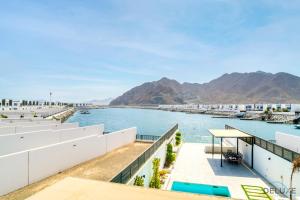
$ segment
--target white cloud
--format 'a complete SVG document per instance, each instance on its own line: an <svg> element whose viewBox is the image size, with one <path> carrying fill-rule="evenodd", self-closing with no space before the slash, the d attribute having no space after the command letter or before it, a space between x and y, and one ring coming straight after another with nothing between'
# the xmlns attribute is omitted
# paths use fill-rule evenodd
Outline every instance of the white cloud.
<svg viewBox="0 0 300 200"><path fill-rule="evenodd" d="M268 71L286 71L300 75L296 67L300 65L299 56L300 31L298 27L300 16L296 11L300 11L300 5L294 1L279 0L275 2L270 0L252 1L241 0L195 1L163 1L159 4L155 1L142 2L124 1L112 1L111 10L96 10L100 8L85 6L66 6L66 11L61 13L48 7L34 4L29 11L15 12L8 10L0 13L0 28L7 32L18 33L23 37L15 39L21 43L28 38L38 47L16 45L18 50L10 50L11 56L0 54L1 61L0 65L12 63L13 68L25 71L32 77L48 79L43 88L55 88L63 98L69 98L73 95L77 98L103 98L117 95L144 80L157 79L163 76L169 76L181 81L206 82L226 72L263 70ZM261 3L265 7L266 14L253 8ZM22 51L27 53L27 49L32 50L31 56L20 56ZM61 88L48 80L56 81L65 85ZM36 72L34 66L41 66L37 69L49 73ZM54 73L51 66L59 72L61 68L64 73ZM37 88L36 93L43 94L42 88ZM0 53L7 50L0 48ZM71 87L75 81L76 85Z"/></svg>
<svg viewBox="0 0 300 200"><path fill-rule="evenodd" d="M59 80L70 81L74 81L91 82L101 84L110 84L121 83L118 80L106 79L101 78L103 77L97 77L99 78L94 77L78 75L66 74L46 74L48 75L43 75L42 78L45 78L53 80Z"/></svg>

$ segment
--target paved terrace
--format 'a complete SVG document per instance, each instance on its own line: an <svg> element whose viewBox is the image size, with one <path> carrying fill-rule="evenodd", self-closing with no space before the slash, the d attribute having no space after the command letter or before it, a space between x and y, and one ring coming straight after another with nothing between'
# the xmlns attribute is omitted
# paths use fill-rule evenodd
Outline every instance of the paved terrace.
<svg viewBox="0 0 300 200"><path fill-rule="evenodd" d="M177 181L194 183L224 186L228 187L232 198L241 199L247 199L246 195L242 189L241 185L247 185L260 186L264 188L269 187L267 182L266 182L259 176L254 172L247 167L243 165L232 164L225 162L223 163L223 167L220 167L220 154L215 154L212 160L212 154L206 154L204 151L205 146L209 144L191 143L184 143L177 157L175 165L171 175L170 181L167 186L168 189L170 189L172 185L173 181Z"/></svg>
<svg viewBox="0 0 300 200"><path fill-rule="evenodd" d="M148 148L152 144L150 143L135 142L135 143L119 148L102 156L86 162L69 169L38 182L25 187L1 197L0 196L0 200L22 200L40 191L49 186L50 186L63 179L70 176L82 178L95 180L108 181L116 175L120 171L130 163L138 156Z"/></svg>
<svg viewBox="0 0 300 200"><path fill-rule="evenodd" d="M215 197L173 192L166 191L154 189L148 189L140 187L111 183L96 181L74 178L69 177L57 183L34 195L26 200L79 200L92 200L96 199L111 200L213 200L217 199L221 200L226 198L221 198Z"/></svg>

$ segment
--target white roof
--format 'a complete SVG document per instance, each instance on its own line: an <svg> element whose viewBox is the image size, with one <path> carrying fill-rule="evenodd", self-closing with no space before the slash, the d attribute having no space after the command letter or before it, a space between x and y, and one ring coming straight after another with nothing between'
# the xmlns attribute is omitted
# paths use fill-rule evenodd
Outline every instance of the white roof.
<svg viewBox="0 0 300 200"><path fill-rule="evenodd" d="M214 136L218 138L235 138L250 137L254 137L243 132L236 129L209 129L209 132Z"/></svg>

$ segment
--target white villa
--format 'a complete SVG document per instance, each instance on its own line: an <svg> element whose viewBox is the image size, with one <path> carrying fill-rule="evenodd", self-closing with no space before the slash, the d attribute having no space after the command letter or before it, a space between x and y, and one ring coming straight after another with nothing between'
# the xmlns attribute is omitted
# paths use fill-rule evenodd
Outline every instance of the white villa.
<svg viewBox="0 0 300 200"><path fill-rule="evenodd" d="M272 110L276 110L280 111L284 110L287 112L300 112L300 104L183 104L181 105L159 105L159 109L178 110L192 110L209 111L209 110L233 112L251 111L255 111L262 112L268 109Z"/></svg>
<svg viewBox="0 0 300 200"><path fill-rule="evenodd" d="M71 105L75 107L85 107L89 105L90 104L84 103L70 103L55 101L54 102L39 100L20 100L4 99L0 99L0 111L14 111L31 110L35 111L34 110L47 108L51 107L52 108L60 108L64 107L68 105Z"/></svg>

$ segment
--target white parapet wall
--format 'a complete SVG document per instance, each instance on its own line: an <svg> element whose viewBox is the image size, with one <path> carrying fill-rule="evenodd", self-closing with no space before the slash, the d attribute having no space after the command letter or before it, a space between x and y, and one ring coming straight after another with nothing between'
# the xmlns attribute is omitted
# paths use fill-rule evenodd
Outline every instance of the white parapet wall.
<svg viewBox="0 0 300 200"><path fill-rule="evenodd" d="M281 146L296 152L299 153L300 153L300 136L292 135L280 132L276 132L275 136L276 144L280 145Z"/></svg>
<svg viewBox="0 0 300 200"><path fill-rule="evenodd" d="M252 160L251 153L252 155L252 145L250 145L243 141L239 139L238 141L239 143L239 151L243 156L243 161L247 163L250 167L251 166Z"/></svg>
<svg viewBox="0 0 300 200"><path fill-rule="evenodd" d="M15 134L16 132L16 126L0 126L0 136L3 135Z"/></svg>
<svg viewBox="0 0 300 200"><path fill-rule="evenodd" d="M55 130L71 128L75 128L79 126L79 123L61 123L57 124L38 124L29 126L25 125L18 125L4 126L0 126L0 135L6 135L20 133L30 132L34 131L49 130Z"/></svg>
<svg viewBox="0 0 300 200"><path fill-rule="evenodd" d="M41 124L39 125L46 124L55 124L60 123L60 121L45 119L39 119L41 118L37 119L7 119L4 118L0 119L0 125L5 124L3 125L8 124L16 124L20 125L27 124L32 125Z"/></svg>
<svg viewBox="0 0 300 200"><path fill-rule="evenodd" d="M33 150L29 152L29 160L30 158L29 167L30 170L29 175L29 184L33 183L49 176L55 174L73 166L77 164L91 159L102 155L106 153L105 137L101 136L88 136L88 137L77 139L70 141L41 148Z"/></svg>
<svg viewBox="0 0 300 200"><path fill-rule="evenodd" d="M17 189L25 186L28 185L28 152L19 152L19 153L7 155L5 156L0 156L0 196Z"/></svg>
<svg viewBox="0 0 300 200"><path fill-rule="evenodd" d="M3 156L0 156L0 164L1 168L0 173L0 195L4 195L8 193L57 173L81 163L92 159L102 155L114 149L134 142L136 137L137 129L135 128L132 128L119 131L108 134L92 135L46 146Z"/></svg>
<svg viewBox="0 0 300 200"><path fill-rule="evenodd" d="M254 144L253 153L253 169L273 185L277 188L284 192L286 192L285 195L288 195L288 189L290 189L290 179L292 171L292 163L277 155L259 146ZM249 166L251 166L252 158L252 145L249 144L239 139L239 152L243 155L243 159L245 163ZM293 185L292 187L296 189L296 197L300 196L300 172L296 171L293 180Z"/></svg>
<svg viewBox="0 0 300 200"><path fill-rule="evenodd" d="M107 146L106 151L111 151L117 148L126 144L130 143L136 139L136 132L137 132L136 128L128 128L130 129L126 129L110 133L105 135L106 139L106 142ZM126 137L123 136L126 135Z"/></svg>
<svg viewBox="0 0 300 200"><path fill-rule="evenodd" d="M254 148L254 169L265 178L275 186L282 189L283 190L287 191L290 187L292 187L296 189L296 196L299 197L300 195L300 172L296 171L296 172L293 178L293 184L294 185L290 186L290 180L292 169L292 163L266 150L262 148L255 145Z"/></svg>
<svg viewBox="0 0 300 200"><path fill-rule="evenodd" d="M54 130L67 129L71 128L75 128L79 127L79 123L62 123L60 124L46 125L28 126L17 126L16 129L16 133L21 133L34 131L45 130L49 130L47 129Z"/></svg>
<svg viewBox="0 0 300 200"><path fill-rule="evenodd" d="M8 108L4 110L0 110L0 113L5 115L9 117L7 118L10 120L18 121L16 120L41 120L45 119L42 117L44 117L58 113L59 113L69 109L65 108L42 108L34 107L36 108L30 107L20 107L20 109L15 110L11 108ZM22 118L20 117L23 116Z"/></svg>
<svg viewBox="0 0 300 200"><path fill-rule="evenodd" d="M58 133L60 136L60 141L63 142L61 141L71 140L76 138L83 137L91 135L103 135L104 129L104 124L98 124L100 125L95 125L82 127L67 129L58 130L54 131L54 133Z"/></svg>
<svg viewBox="0 0 300 200"><path fill-rule="evenodd" d="M99 125L96 125L84 127L71 128L67 129L55 130L47 130L30 132L14 134L6 135L0 135L0 155L4 155L21 151L23 151L52 144L63 142L68 140L72 140L78 138L93 135L102 135L104 130L104 125L103 124Z"/></svg>

